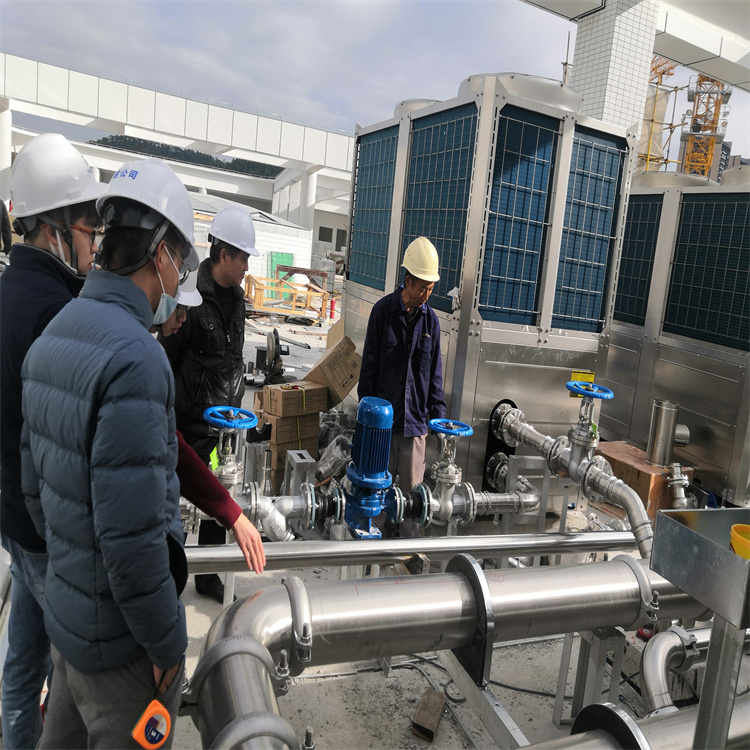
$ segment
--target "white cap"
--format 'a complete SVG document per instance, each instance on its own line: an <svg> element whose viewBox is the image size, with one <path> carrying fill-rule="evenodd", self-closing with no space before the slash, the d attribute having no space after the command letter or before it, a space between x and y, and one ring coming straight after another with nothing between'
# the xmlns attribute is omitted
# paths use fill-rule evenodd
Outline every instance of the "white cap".
<svg viewBox="0 0 750 750"><path fill-rule="evenodd" d="M198 271L191 271L183 283L179 285L176 297L177 303L189 307L194 307L198 306L202 303L203 299L197 289L197 281Z"/></svg>

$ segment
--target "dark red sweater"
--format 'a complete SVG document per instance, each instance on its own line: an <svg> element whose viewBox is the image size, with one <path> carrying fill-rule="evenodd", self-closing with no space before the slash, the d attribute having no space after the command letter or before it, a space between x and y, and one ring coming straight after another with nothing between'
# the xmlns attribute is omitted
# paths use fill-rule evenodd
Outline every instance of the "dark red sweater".
<svg viewBox="0 0 750 750"><path fill-rule="evenodd" d="M178 461L176 470L180 483L180 494L202 511L218 521L228 529L232 527L241 513L241 509L228 492L185 440L178 429L176 433L178 441Z"/></svg>

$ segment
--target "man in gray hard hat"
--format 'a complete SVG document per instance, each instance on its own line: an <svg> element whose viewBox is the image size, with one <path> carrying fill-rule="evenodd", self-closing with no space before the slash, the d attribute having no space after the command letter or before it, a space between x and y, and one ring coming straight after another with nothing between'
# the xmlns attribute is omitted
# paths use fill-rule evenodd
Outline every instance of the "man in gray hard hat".
<svg viewBox="0 0 750 750"><path fill-rule="evenodd" d="M358 397L375 396L389 401L393 405L394 419L388 469L394 478L398 475L400 488L406 493L423 480L429 419L445 417L446 405L444 400L440 340L440 326L437 316L427 302L439 277L439 259L434 245L426 237L417 237L406 249L402 265L405 270L403 283L391 294L381 299L374 305L369 318L363 352L358 391ZM410 521L401 523L401 535L418 535L418 529Z"/></svg>

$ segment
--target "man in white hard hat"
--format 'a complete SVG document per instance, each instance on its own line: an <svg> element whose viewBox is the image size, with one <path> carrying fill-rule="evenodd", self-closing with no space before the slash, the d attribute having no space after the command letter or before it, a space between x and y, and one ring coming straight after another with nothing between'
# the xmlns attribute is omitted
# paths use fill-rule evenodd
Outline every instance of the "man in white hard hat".
<svg viewBox="0 0 750 750"><path fill-rule="evenodd" d="M24 240L12 246L9 265L0 278L0 523L2 542L11 557L11 608L8 624L8 649L3 671L2 710L2 729L4 748L33 748L41 735L42 724L39 706L42 686L50 670L49 640L43 622L44 587L46 570L46 541L36 530L25 505L21 479L20 443L23 420L21 405L21 367L27 351L52 318L79 293L96 252L96 238L100 224L95 203L106 187L97 181L82 155L60 134L43 134L34 138L16 155L11 174L11 191L17 230Z"/></svg>
<svg viewBox="0 0 750 750"><path fill-rule="evenodd" d="M21 445L24 495L38 532L46 534L48 562L45 592L45 625L52 644L54 671L40 748L81 747L134 747L131 731L155 697L174 720L179 703L187 635L184 607L178 598L187 577L179 503L179 483L175 472L178 456L174 414L174 382L166 355L148 331L153 324L161 324L174 312L179 281L197 265L191 203L185 188L166 162L151 158L122 165L96 206L107 227L100 254L103 269L90 272L78 298L68 303L30 348L23 365L23 431ZM172 733L163 747L171 746Z"/></svg>
<svg viewBox="0 0 750 750"><path fill-rule="evenodd" d="M230 206L220 210L214 218L209 231L210 248L209 257L201 263L198 271L197 288L203 299L202 304L187 311L187 320L176 333L168 338L159 337L171 364L176 384L175 407L177 426L187 442L206 464L218 442L218 433L203 418L204 409L214 406L240 407L244 393L244 367L243 352L245 323L244 282L249 257L260 255L255 246L255 231L249 211L239 206ZM195 575L196 592L223 602L224 587L217 574ZM198 544L224 544L226 531L213 521L201 521Z"/></svg>
<svg viewBox="0 0 750 750"><path fill-rule="evenodd" d="M232 531L236 543L241 550L250 569L260 573L266 564L262 541L258 530L242 512L241 508L208 467L187 443L178 429L178 460L177 471L180 481L182 496L219 522L228 530ZM197 289L197 272L190 272L187 279L180 285L177 295L177 307L170 317L162 324L153 328L163 338L167 338L177 332L185 321L188 309L202 304L202 298Z"/></svg>
<svg viewBox="0 0 750 750"><path fill-rule="evenodd" d="M425 237L418 237L407 247L402 264L405 270L403 283L391 294L381 299L374 305L369 318L363 352L358 389L359 398L370 396L382 398L393 404L394 420L388 471L394 476L399 475L399 487L406 493L422 481L424 473L426 441L429 419L445 417L446 405L444 400L440 340L440 328L438 318L427 302L439 277L439 259L434 245ZM418 534L417 527L405 521L401 526L401 536Z"/></svg>

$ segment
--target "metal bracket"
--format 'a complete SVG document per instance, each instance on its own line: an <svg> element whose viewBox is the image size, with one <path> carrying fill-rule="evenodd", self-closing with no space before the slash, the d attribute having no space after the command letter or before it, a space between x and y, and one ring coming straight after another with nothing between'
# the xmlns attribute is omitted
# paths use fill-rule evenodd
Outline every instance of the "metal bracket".
<svg viewBox="0 0 750 750"><path fill-rule="evenodd" d="M255 711L240 715L230 722L215 738L209 750L240 747L249 740L259 737L271 737L279 740L287 747L296 749L302 747L293 728L289 722L278 715L260 711Z"/></svg>
<svg viewBox="0 0 750 750"><path fill-rule="evenodd" d="M181 704L181 710L189 710L184 707L197 706L201 689L207 676L218 663L232 656L251 656L261 661L271 678L277 677L277 671L271 655L267 648L256 639L250 636L229 636L218 642L202 655L191 678L183 690Z"/></svg>
<svg viewBox="0 0 750 750"><path fill-rule="evenodd" d="M293 649L290 667L292 674L296 675L300 674L311 660L311 651L313 642L310 604L305 585L300 579L294 576L290 576L281 581L286 588L290 599L292 622L292 641Z"/></svg>
<svg viewBox="0 0 750 750"><path fill-rule="evenodd" d="M633 571L639 586L641 600L640 603L640 617L626 627L631 627L641 621L641 617L645 617L651 623L656 622L659 608L659 592L652 590L650 579L641 566L638 561L626 554L622 554L615 557L613 561L619 560L627 565Z"/></svg>
<svg viewBox="0 0 750 750"><path fill-rule="evenodd" d="M635 721L627 712L611 703L607 702L591 704L583 708L575 718L571 731L571 736L594 730L603 730L613 737L624 750L651 750L651 746L643 732Z"/></svg>
<svg viewBox="0 0 750 750"><path fill-rule="evenodd" d="M476 559L464 552L451 558L446 567L446 572L455 572L463 574L467 579L474 595L477 613L474 640L470 645L452 650L455 656L475 684L483 688L489 684L494 638L494 612L491 594L484 574Z"/></svg>

